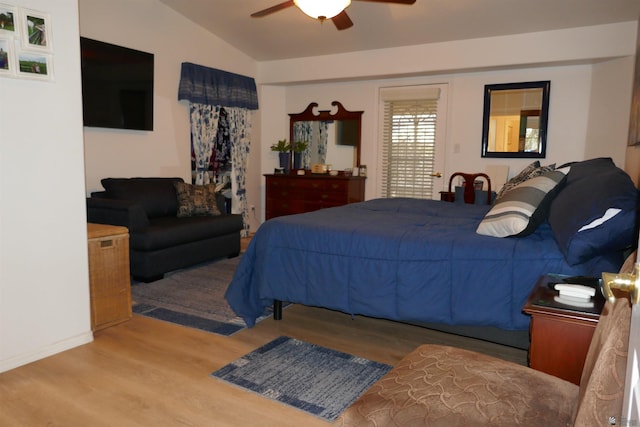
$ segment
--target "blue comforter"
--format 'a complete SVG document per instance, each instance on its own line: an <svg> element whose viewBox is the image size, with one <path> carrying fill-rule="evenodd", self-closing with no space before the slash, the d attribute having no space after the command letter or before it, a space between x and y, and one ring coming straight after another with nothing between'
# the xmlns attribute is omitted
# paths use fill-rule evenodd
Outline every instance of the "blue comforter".
<svg viewBox="0 0 640 427"><path fill-rule="evenodd" d="M548 223L542 224L534 234L520 238L496 238L475 234L476 227L490 207L428 200L398 198L380 199L302 214L275 218L264 223L258 230L242 259L226 294L230 306L250 327L274 299L337 310L347 313L411 322L430 322L457 325L493 326L508 330L523 330L529 328L529 318L520 311L539 276L547 273L578 274L600 276L602 271L618 271L621 262L620 255L593 259L584 264L572 267L567 264L558 248Z"/></svg>

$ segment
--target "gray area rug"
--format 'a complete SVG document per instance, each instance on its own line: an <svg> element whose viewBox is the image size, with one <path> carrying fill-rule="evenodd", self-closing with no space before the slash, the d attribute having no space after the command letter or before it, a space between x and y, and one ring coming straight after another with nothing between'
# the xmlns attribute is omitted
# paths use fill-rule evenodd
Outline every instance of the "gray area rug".
<svg viewBox="0 0 640 427"><path fill-rule="evenodd" d="M224 294L240 261L240 257L228 259L222 259L169 273L162 279L151 283L132 283L132 289L133 313L226 336L231 335L247 327L244 321L234 313L224 298ZM258 321L263 320L271 315L273 309L268 309Z"/></svg>
<svg viewBox="0 0 640 427"><path fill-rule="evenodd" d="M333 421L365 391L393 367L284 336L267 344L214 372L210 375L235 385L250 390L263 396L305 411L329 421Z"/></svg>

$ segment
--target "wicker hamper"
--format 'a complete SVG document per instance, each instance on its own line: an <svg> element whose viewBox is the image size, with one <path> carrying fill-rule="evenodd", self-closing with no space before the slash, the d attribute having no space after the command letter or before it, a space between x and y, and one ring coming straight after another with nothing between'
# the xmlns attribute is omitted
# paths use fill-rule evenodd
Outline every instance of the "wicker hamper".
<svg viewBox="0 0 640 427"><path fill-rule="evenodd" d="M88 241L91 309L91 324L93 332L128 320L132 317L131 304L129 258L129 235L126 227L88 223Z"/></svg>

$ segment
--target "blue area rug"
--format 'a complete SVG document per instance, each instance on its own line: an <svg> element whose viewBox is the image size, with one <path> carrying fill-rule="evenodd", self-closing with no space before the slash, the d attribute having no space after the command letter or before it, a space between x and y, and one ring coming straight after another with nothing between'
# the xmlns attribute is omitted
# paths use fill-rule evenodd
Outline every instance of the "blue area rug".
<svg viewBox="0 0 640 427"><path fill-rule="evenodd" d="M229 336L247 327L244 321L234 313L225 300L224 294L235 273L240 257L228 259L222 259L169 273L162 279L151 283L133 283L131 288L133 304L133 313L221 335ZM265 319L273 313L270 306L258 321Z"/></svg>
<svg viewBox="0 0 640 427"><path fill-rule="evenodd" d="M333 421L350 405L373 384L390 370L391 366L287 337L280 337L212 373L212 376L257 393L263 396L305 411L329 421Z"/></svg>

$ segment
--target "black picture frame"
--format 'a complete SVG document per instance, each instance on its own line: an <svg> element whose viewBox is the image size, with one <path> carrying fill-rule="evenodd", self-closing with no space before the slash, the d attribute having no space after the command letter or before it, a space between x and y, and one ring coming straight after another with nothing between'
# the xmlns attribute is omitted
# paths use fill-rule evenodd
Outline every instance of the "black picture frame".
<svg viewBox="0 0 640 427"><path fill-rule="evenodd" d="M481 157L486 158L546 158L547 134L549 111L550 81L535 81L533 82L528 82L485 85L484 94L483 117L482 143L481 148ZM490 129L492 96L500 91L529 91L532 89L540 89L542 93L540 105L538 145L536 150L500 151L491 148L490 137ZM526 107L523 111L532 111L531 107ZM524 117L531 114L524 115L521 110L520 116Z"/></svg>

